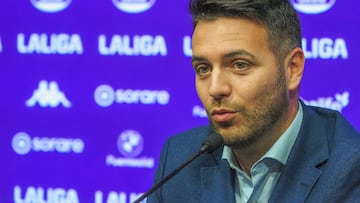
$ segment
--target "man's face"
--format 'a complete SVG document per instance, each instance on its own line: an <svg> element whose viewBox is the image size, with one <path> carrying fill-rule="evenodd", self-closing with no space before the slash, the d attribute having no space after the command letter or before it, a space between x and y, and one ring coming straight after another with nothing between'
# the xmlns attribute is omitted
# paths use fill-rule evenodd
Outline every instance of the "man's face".
<svg viewBox="0 0 360 203"><path fill-rule="evenodd" d="M282 118L284 110L288 106L286 80L283 66L280 67L275 56L270 50L265 28L261 25L245 19L225 18L220 18L213 21L200 21L195 28L192 41L193 57L192 64L196 72L196 86L197 92L206 110L211 123L215 130L223 136L226 144L232 147L243 147L251 144L268 133L274 133L273 126Z"/></svg>

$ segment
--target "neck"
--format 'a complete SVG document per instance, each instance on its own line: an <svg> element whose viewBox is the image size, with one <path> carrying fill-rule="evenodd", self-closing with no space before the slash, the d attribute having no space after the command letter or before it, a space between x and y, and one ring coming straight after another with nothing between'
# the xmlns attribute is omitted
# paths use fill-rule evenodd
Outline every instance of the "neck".
<svg viewBox="0 0 360 203"><path fill-rule="evenodd" d="M281 135L277 136L273 136L273 137L268 136L264 136L264 138L260 140L259 140L251 145L244 148L233 148L232 150L234 158L235 158L238 165L250 178L251 176L251 169L254 164L267 152L280 136Z"/></svg>

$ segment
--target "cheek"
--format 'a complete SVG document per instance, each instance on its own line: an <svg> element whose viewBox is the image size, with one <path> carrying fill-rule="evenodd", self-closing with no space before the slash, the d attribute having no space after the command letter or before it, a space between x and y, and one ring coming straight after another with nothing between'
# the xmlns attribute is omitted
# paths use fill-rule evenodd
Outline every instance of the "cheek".
<svg viewBox="0 0 360 203"><path fill-rule="evenodd" d="M252 100L256 98L259 93L266 85L263 80L259 80L259 79L255 77L250 77L252 78L244 78L236 80L235 81L233 84L233 92L238 96L236 97L240 97L245 100Z"/></svg>
<svg viewBox="0 0 360 203"><path fill-rule="evenodd" d="M273 89L275 78L271 76L271 77L265 76L267 77L260 77L260 75L257 77L255 77L245 82L242 82L241 85L237 85L236 90L237 94L242 96L241 97L245 100L246 100L250 102L253 102L262 97L262 95L267 94Z"/></svg>
<svg viewBox="0 0 360 203"><path fill-rule="evenodd" d="M280 76L280 72L279 68L275 65L272 66L264 67L264 69L268 69L266 71L262 72L263 73L258 76L258 83L260 87L265 89L269 88L273 86L277 83Z"/></svg>

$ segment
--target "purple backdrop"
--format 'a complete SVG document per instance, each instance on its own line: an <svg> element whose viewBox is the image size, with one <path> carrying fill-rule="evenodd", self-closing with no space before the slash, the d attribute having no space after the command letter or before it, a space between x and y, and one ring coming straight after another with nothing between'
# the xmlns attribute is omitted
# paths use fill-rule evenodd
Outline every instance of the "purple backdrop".
<svg viewBox="0 0 360 203"><path fill-rule="evenodd" d="M0 202L31 203L83 202L106 203L128 203L150 188L162 146L168 136L195 126L207 124L206 116L194 89L194 75L190 61L191 50L190 37L192 30L191 18L187 11L188 0L175 1L145 0L112 0L91 2L64 0L32 0L18 1L4 0L0 4L0 90L2 94L0 104ZM300 95L307 103L339 110L359 131L360 97L358 83L360 53L357 49L360 40L356 31L360 21L360 3L356 1L310 1L292 0L293 6L299 11L303 30L303 47L306 53L306 69Z"/></svg>

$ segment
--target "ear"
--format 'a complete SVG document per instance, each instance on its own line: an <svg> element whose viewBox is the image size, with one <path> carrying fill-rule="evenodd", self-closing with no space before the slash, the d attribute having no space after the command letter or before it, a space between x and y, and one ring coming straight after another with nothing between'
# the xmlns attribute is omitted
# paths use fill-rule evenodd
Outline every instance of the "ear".
<svg viewBox="0 0 360 203"><path fill-rule="evenodd" d="M285 62L285 66L287 78L288 90L295 90L299 88L303 74L304 70L305 59L303 51L301 48L297 47L290 52L286 58Z"/></svg>

